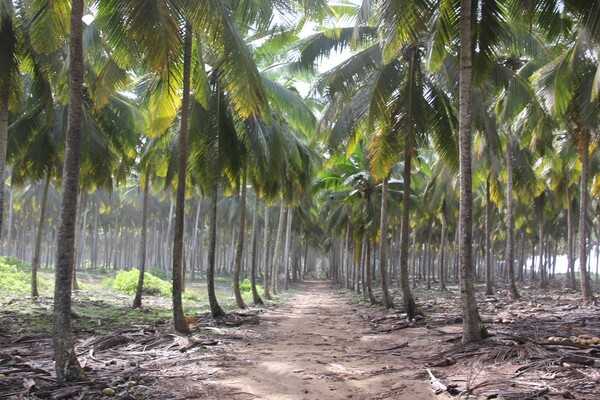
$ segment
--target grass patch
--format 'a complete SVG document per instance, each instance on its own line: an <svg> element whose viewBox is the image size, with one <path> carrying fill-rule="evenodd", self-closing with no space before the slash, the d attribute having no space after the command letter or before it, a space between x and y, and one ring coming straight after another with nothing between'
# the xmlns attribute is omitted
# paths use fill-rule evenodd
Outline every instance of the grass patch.
<svg viewBox="0 0 600 400"><path fill-rule="evenodd" d="M125 294L134 295L136 292L139 276L139 270L135 269L127 271L120 271L114 278L105 280L110 286L110 287L115 290ZM150 273L146 272L144 275L144 281L143 294L148 295L162 296L166 297L171 295L171 286L169 282L157 277Z"/></svg>
<svg viewBox="0 0 600 400"><path fill-rule="evenodd" d="M27 264L17 259L10 257L0 257L0 292L13 294L16 295L26 295L30 293L31 289L31 267ZM49 280L40 273L38 276L38 289L43 292L47 291L51 288L51 284Z"/></svg>
<svg viewBox="0 0 600 400"><path fill-rule="evenodd" d="M242 293L251 293L251 281L247 278L240 283L240 289ZM256 285L257 290L259 293L263 293L263 289L261 285L257 284Z"/></svg>
<svg viewBox="0 0 600 400"><path fill-rule="evenodd" d="M103 285L121 293L131 295L135 294L139 277L139 270L134 269L127 271L121 271L113 278L104 278ZM144 280L143 295L150 296L171 297L172 293L172 282L160 278L149 272L145 272ZM182 295L183 299L200 302L206 299L206 296L203 296L192 289L188 288Z"/></svg>

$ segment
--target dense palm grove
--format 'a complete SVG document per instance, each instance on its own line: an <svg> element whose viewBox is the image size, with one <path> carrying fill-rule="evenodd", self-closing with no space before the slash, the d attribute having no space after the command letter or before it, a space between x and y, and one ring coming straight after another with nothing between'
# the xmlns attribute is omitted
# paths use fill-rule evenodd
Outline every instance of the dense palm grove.
<svg viewBox="0 0 600 400"><path fill-rule="evenodd" d="M180 334L189 332L181 301L186 282L206 278L211 314L216 318L225 314L215 293L215 275L232 275L237 307L246 308L240 292L240 279L249 277L256 305L306 276L326 277L386 308L403 307L410 320L420 312L412 292L416 284L443 289L458 283L463 307L463 343L476 342L487 336L475 300L475 283L484 282L488 295L503 286L514 301L525 282L541 286L560 285L579 290L583 302L593 300L591 253L599 243L600 161L598 155L600 2L587 0L385 0L365 2L181 0L0 0L0 173L6 183L0 190L3 253L32 263L31 297L38 297L36 274L41 267L54 268L55 361L58 381L79 379L81 371L73 346L70 296L80 270L140 269L134 308L143 306L144 271L159 270L172 279L173 325ZM561 271L557 256L567 256L567 271ZM390 287L401 287L402 298L393 298Z"/></svg>

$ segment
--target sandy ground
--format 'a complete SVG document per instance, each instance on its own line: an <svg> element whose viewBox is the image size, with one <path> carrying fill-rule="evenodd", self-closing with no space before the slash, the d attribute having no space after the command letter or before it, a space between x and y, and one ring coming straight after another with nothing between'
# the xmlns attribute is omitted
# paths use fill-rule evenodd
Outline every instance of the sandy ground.
<svg viewBox="0 0 600 400"><path fill-rule="evenodd" d="M306 282L286 304L260 316L260 335L252 339L239 342L220 357L211 361L216 368L214 378L192 382L188 379L176 378L164 379L160 386L168 386L188 399L252 399L285 400L348 399L379 399L420 400L436 398L424 378L422 368L402 355L402 349L383 352L378 350L393 348L402 344L399 335L373 334L369 329L367 321L361 318L356 307L350 303L347 296L339 294L326 282ZM418 345L418 338L413 338L409 341L414 345Z"/></svg>

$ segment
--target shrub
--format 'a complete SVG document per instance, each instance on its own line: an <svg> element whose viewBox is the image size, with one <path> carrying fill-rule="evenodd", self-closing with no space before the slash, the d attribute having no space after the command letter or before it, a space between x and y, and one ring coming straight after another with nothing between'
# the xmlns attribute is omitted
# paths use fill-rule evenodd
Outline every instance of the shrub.
<svg viewBox="0 0 600 400"><path fill-rule="evenodd" d="M0 257L0 291L3 292L17 294L28 294L31 289L31 274L28 265L14 258ZM38 276L38 288L40 291L44 291L50 288L50 282L46 279L39 275Z"/></svg>
<svg viewBox="0 0 600 400"><path fill-rule="evenodd" d="M251 282L250 280L246 278L240 284L240 288L241 292L246 293L251 293ZM257 287L257 291L262 291L262 287L261 286L257 284L256 287Z"/></svg>
<svg viewBox="0 0 600 400"><path fill-rule="evenodd" d="M130 295L135 294L140 270L134 269L127 271L119 271L111 283L111 287L116 290ZM147 295L167 296L171 296L171 286L169 282L163 280L148 272L146 272L144 278L144 284L143 293Z"/></svg>

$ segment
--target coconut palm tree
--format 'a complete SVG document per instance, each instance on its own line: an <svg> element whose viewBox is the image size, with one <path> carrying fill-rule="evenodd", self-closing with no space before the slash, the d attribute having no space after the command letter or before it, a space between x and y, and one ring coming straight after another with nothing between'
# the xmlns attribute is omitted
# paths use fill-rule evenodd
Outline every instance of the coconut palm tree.
<svg viewBox="0 0 600 400"><path fill-rule="evenodd" d="M587 219L589 203L589 195L590 141L597 122L599 107L598 102L594 100L592 91L595 72L595 66L588 53L590 45L583 32L579 32L565 45L559 45L556 50L557 54L553 60L537 72L535 77L540 94L548 105L551 111L560 121L567 131L569 137L575 144L581 164L579 218L579 254L582 296L584 301L589 301L592 297L590 282L587 267L587 246L588 232Z"/></svg>
<svg viewBox="0 0 600 400"><path fill-rule="evenodd" d="M65 146L64 163L62 177L62 198L60 212L60 224L58 230L55 272L54 309L54 321L55 327L54 342L56 375L59 382L78 380L82 378L83 373L74 351L71 323L71 298L72 276L71 269L75 262L74 256L75 228L79 187L80 155L81 140L83 79L84 71L82 37L83 31L83 24L82 20L84 7L83 0L72 0L71 5L69 52L69 98L68 125L65 138Z"/></svg>

